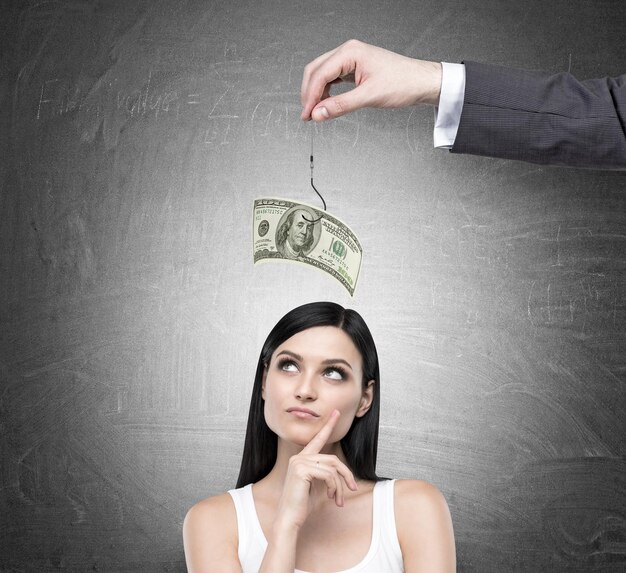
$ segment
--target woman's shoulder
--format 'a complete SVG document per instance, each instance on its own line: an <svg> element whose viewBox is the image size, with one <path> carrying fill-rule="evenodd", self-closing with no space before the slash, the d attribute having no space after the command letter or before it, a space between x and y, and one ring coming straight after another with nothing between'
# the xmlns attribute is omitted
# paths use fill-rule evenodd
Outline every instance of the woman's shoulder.
<svg viewBox="0 0 626 573"><path fill-rule="evenodd" d="M183 523L183 537L187 562L189 570L198 571L202 570L198 564L208 562L217 562L227 564L234 563L236 558L238 542L236 510L231 497L227 492L201 500L194 505L188 510ZM195 564L193 568L190 564Z"/></svg>
<svg viewBox="0 0 626 573"><path fill-rule="evenodd" d="M217 495L208 497L194 504L187 512L185 519L185 524L197 527L208 527L214 522L222 525L227 524L232 518L236 527L236 515L234 503L231 496L227 491Z"/></svg>
<svg viewBox="0 0 626 573"><path fill-rule="evenodd" d="M428 520L435 516L442 514L445 516L449 515L449 511L447 503L441 491L435 486L427 481L408 479L395 480L394 495L395 500L394 504L397 516L406 518L414 522L416 519L421 520Z"/></svg>
<svg viewBox="0 0 626 573"><path fill-rule="evenodd" d="M434 485L424 480L406 479L396 479L394 491L396 499L400 499L404 502L412 503L437 503L445 500L439 489Z"/></svg>
<svg viewBox="0 0 626 573"><path fill-rule="evenodd" d="M431 563L441 563L443 571L454 570L454 538L452 522L447 502L439 489L430 483L420 480L396 480L394 491L394 506L398 535L405 563L410 562L416 564L430 560Z"/></svg>

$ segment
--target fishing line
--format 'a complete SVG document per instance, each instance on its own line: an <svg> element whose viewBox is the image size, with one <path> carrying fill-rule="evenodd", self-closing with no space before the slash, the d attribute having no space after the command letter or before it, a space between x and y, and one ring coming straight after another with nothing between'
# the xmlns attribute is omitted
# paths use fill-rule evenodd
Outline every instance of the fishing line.
<svg viewBox="0 0 626 573"><path fill-rule="evenodd" d="M323 197L317 189L314 184L314 135L315 131L314 125L311 130L311 139L310 162L310 182L311 186L322 202L323 204L324 212L328 209L325 201ZM311 220L302 215L303 219L310 223L314 223L321 220L324 216L320 216L319 218Z"/></svg>

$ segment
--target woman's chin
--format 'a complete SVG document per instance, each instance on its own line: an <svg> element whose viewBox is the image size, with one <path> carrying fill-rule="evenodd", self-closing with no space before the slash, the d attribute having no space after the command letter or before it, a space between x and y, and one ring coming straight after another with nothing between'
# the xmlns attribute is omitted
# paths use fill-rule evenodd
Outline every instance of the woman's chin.
<svg viewBox="0 0 626 573"><path fill-rule="evenodd" d="M284 440L289 443L300 448L303 448L308 445L315 435L316 434L295 434L291 433L285 436Z"/></svg>
<svg viewBox="0 0 626 573"><path fill-rule="evenodd" d="M313 428L291 428L289 429L285 429L281 432L277 434L280 440L288 444L292 444L300 449L308 445L317 433Z"/></svg>

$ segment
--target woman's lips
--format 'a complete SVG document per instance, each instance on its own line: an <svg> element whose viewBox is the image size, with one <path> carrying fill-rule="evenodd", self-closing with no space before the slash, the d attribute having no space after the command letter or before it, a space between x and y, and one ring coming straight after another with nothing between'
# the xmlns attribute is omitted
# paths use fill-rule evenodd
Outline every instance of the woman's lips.
<svg viewBox="0 0 626 573"><path fill-rule="evenodd" d="M287 412L301 419L311 419L318 418L320 414L318 414L313 411L306 408L296 407L287 409Z"/></svg>

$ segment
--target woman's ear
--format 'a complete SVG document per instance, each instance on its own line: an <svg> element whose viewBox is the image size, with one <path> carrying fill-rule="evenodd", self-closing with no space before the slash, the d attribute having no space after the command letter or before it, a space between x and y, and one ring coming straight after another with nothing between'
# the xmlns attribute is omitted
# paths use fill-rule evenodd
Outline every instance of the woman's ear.
<svg viewBox="0 0 626 573"><path fill-rule="evenodd" d="M369 410L373 402L374 388L375 380L370 380L367 384L366 388L363 391L359 407L356 413L356 417L361 417L365 415Z"/></svg>
<svg viewBox="0 0 626 573"><path fill-rule="evenodd" d="M262 393L262 399L265 400L265 388L266 380L268 369L268 365L264 363L264 369L262 377L262 390L261 395Z"/></svg>

